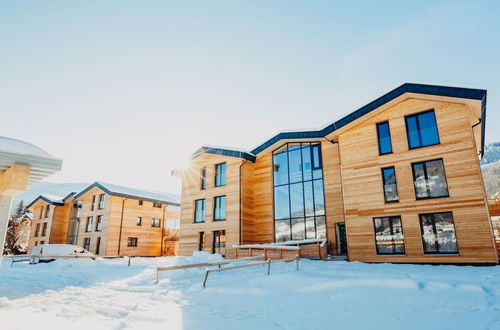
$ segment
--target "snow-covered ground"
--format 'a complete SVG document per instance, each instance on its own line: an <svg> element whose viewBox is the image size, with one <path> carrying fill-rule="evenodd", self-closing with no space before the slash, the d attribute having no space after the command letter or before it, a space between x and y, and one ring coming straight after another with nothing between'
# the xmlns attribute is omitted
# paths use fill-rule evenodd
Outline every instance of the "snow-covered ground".
<svg viewBox="0 0 500 330"><path fill-rule="evenodd" d="M156 265L169 265L218 260L218 256L199 254L192 257L170 257L151 259L132 259L132 266L127 268L127 260L61 260L48 264L31 265L19 263L10 268L10 261L6 260L0 268L0 329L161 329L385 329L500 329L500 267L443 266L372 264L300 260L300 271L295 270L295 264L272 264L271 276L267 276L261 266L210 275L206 289L202 288L203 269L179 270L161 273L160 284L154 283Z"/></svg>

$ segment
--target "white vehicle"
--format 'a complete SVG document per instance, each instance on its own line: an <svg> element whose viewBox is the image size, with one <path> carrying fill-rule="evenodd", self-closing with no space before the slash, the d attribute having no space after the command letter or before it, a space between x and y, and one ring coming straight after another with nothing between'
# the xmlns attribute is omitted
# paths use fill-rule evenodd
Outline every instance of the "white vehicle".
<svg viewBox="0 0 500 330"><path fill-rule="evenodd" d="M50 262L56 259L50 257L76 257L81 256L90 257L94 260L95 255L88 251L83 248L76 245L66 244L42 244L37 246L33 247L30 257L30 263L46 262Z"/></svg>

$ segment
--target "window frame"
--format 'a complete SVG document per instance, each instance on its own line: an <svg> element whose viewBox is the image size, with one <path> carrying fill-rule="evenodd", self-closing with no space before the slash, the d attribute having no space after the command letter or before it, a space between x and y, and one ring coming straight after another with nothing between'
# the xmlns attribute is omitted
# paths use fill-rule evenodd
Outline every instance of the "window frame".
<svg viewBox="0 0 500 330"><path fill-rule="evenodd" d="M161 219L157 218L152 218L151 227L156 228L161 228ZM154 225L157 223L158 223L158 225Z"/></svg>
<svg viewBox="0 0 500 330"><path fill-rule="evenodd" d="M127 237L127 247L137 247L138 245L138 237Z"/></svg>
<svg viewBox="0 0 500 330"><path fill-rule="evenodd" d="M98 209L100 210L105 209L106 205L106 194L100 194L99 199Z"/></svg>
<svg viewBox="0 0 500 330"><path fill-rule="evenodd" d="M48 204L45 209L45 218L48 218L50 214L49 215L50 211L50 204Z"/></svg>
<svg viewBox="0 0 500 330"><path fill-rule="evenodd" d="M142 217L140 216L139 215L136 219L136 226L142 226Z"/></svg>
<svg viewBox="0 0 500 330"><path fill-rule="evenodd" d="M206 200L204 199L196 199L194 202L194 212L193 223L205 223L206 219ZM202 201L203 207L203 217L202 221L197 221L197 203L198 201Z"/></svg>
<svg viewBox="0 0 500 330"><path fill-rule="evenodd" d="M92 228L93 216L87 216L87 222L85 228L85 232L87 233L92 232ZM89 229L90 226L90 231Z"/></svg>
<svg viewBox="0 0 500 330"><path fill-rule="evenodd" d="M227 199L226 195L222 195L220 196L216 196L214 197L213 220L216 221L225 221L227 218ZM224 204L224 218L216 218L217 211L216 213L217 207L217 200L224 198L225 203Z"/></svg>
<svg viewBox="0 0 500 330"><path fill-rule="evenodd" d="M389 204L390 203L399 203L399 193L397 183L397 178L396 173L395 166L387 166L389 167L385 167L381 168L382 180L382 184L384 199L385 203ZM394 170L395 186L396 186L397 200L389 201L387 201L385 190L386 180L384 173L385 172L383 171L388 169L392 169Z"/></svg>
<svg viewBox="0 0 500 330"><path fill-rule="evenodd" d="M48 222L44 222L42 226L42 231L40 236L43 237L45 237L47 234Z"/></svg>
<svg viewBox="0 0 500 330"><path fill-rule="evenodd" d="M90 251L91 238L89 237L85 237L84 239L83 246L84 244L83 248L88 251ZM88 241L88 246L87 244Z"/></svg>
<svg viewBox="0 0 500 330"><path fill-rule="evenodd" d="M206 234L202 231L203 232L199 232L198 237L198 251L203 251L205 246L205 239L204 234Z"/></svg>
<svg viewBox="0 0 500 330"><path fill-rule="evenodd" d="M404 231L402 217L399 215L395 216L381 216L372 218L372 221L374 233L374 241L376 254L379 256L405 256L406 254L406 244L404 236ZM377 239L376 240L377 235L377 231L375 223L375 219L381 219L383 218L389 218L390 225L391 235L394 235L393 226L393 219L395 218L399 218L401 225L401 232L403 236L403 252L399 252L389 253L379 252L378 248ZM394 242L393 241L393 246L395 246Z"/></svg>
<svg viewBox="0 0 500 330"><path fill-rule="evenodd" d="M98 232L102 232L103 220L103 215L98 215L97 217L95 231Z"/></svg>
<svg viewBox="0 0 500 330"><path fill-rule="evenodd" d="M433 146L441 144L440 140L440 136L435 109L428 109L430 110L426 110L419 112L407 115L405 115L405 121L407 140L408 149L411 150L419 149L421 148ZM428 145L422 145L422 140L420 124L418 117L419 116L431 112L434 114L434 120L436 124L437 138L437 143L432 144ZM410 118L411 117L415 117L417 118L416 123L418 128L419 140L419 141L421 145L416 147L411 147L409 131L408 126L408 118Z"/></svg>
<svg viewBox="0 0 500 330"><path fill-rule="evenodd" d="M460 252L458 241L457 234L454 217L452 211L447 211L443 212L418 213L419 218L420 234L422 245L423 256L438 256L445 255L443 256L450 255L460 255L459 250ZM424 240L424 234L422 221L422 217L432 215L433 221L432 225L434 234L438 237L437 235L435 217L436 214L450 214L453 224L453 229L455 240L456 251L448 252L439 252L438 240L436 240L436 246L438 251L426 252Z"/></svg>
<svg viewBox="0 0 500 330"><path fill-rule="evenodd" d="M207 188L207 167L203 167L201 170L201 175L200 190L206 190Z"/></svg>
<svg viewBox="0 0 500 330"><path fill-rule="evenodd" d="M35 234L34 232L34 237L39 237L40 235L40 229L41 225L42 224L38 223L36 225Z"/></svg>
<svg viewBox="0 0 500 330"><path fill-rule="evenodd" d="M377 137L379 156L381 156L391 154L393 153L392 140L390 125L388 120L385 121L381 122L380 122L376 124ZM387 124L389 136L390 150L389 152L382 153L381 149L380 138L379 126L383 125L386 124Z"/></svg>
<svg viewBox="0 0 500 330"><path fill-rule="evenodd" d="M215 169L214 182L214 186L217 187L222 187L227 185L227 162L223 162L221 163L215 164ZM221 166L224 165L224 184L218 184L217 181L219 180L217 180L220 176L218 170L219 166Z"/></svg>
<svg viewBox="0 0 500 330"><path fill-rule="evenodd" d="M411 162L411 167L413 179L413 184L415 196L416 201L417 200L424 200L442 198L446 198L450 197L449 184L448 186L446 170L443 158L434 158L436 159L432 159L423 161ZM428 184L427 187L428 197L418 197L417 190L416 185L415 187L416 178L414 165L419 164L424 164L429 163L427 162L439 161L437 160L441 160L443 166L444 180L446 184L447 190L447 195L440 196L434 197L430 196L430 190ZM426 165L423 166L425 179L428 180L427 167Z"/></svg>

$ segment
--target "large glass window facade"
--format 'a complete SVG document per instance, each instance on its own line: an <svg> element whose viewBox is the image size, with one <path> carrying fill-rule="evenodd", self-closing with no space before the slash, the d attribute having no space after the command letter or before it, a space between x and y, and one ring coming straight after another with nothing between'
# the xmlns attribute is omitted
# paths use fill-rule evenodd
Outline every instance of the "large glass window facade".
<svg viewBox="0 0 500 330"><path fill-rule="evenodd" d="M414 115L406 116L406 124L408 143L410 149L418 148L428 146L435 145L440 143L436 120L435 114L433 110L421 113Z"/></svg>
<svg viewBox="0 0 500 330"><path fill-rule="evenodd" d="M374 225L376 244L377 254L382 255L403 254L405 253L404 238L401 219L399 216L395 216L389 217L374 218Z"/></svg>
<svg viewBox="0 0 500 330"><path fill-rule="evenodd" d="M273 152L274 192L274 203L275 237L276 242L314 238L326 238L325 204L324 199L322 166L321 147L319 142L313 143L288 143Z"/></svg>
<svg viewBox="0 0 500 330"><path fill-rule="evenodd" d="M426 254L457 254L458 251L453 217L451 212L442 212L444 213L422 214L420 216L420 221L424 252Z"/></svg>
<svg viewBox="0 0 500 330"><path fill-rule="evenodd" d="M436 160L433 160L415 163L412 163L412 167L414 179L414 184L416 199L425 199L443 197L448 197L449 195L445 172L443 161L441 158Z"/></svg>

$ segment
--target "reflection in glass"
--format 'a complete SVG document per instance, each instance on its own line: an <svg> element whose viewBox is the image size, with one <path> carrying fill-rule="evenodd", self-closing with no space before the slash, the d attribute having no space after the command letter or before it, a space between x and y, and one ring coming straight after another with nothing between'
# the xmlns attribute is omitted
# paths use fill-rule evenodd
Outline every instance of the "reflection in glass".
<svg viewBox="0 0 500 330"><path fill-rule="evenodd" d="M325 208L322 167L321 144L316 142L314 143L288 143L276 150L273 154L274 186L274 202L275 238L277 242L288 240L299 240L307 238L326 238Z"/></svg>
<svg viewBox="0 0 500 330"><path fill-rule="evenodd" d="M401 219L398 215L393 217L374 218L375 237L377 253L380 254L405 254L404 241Z"/></svg>
<svg viewBox="0 0 500 330"><path fill-rule="evenodd" d="M425 214L420 216L423 244L425 253L440 253L444 254L449 253L458 253L453 217L451 212L445 212L443 213Z"/></svg>

